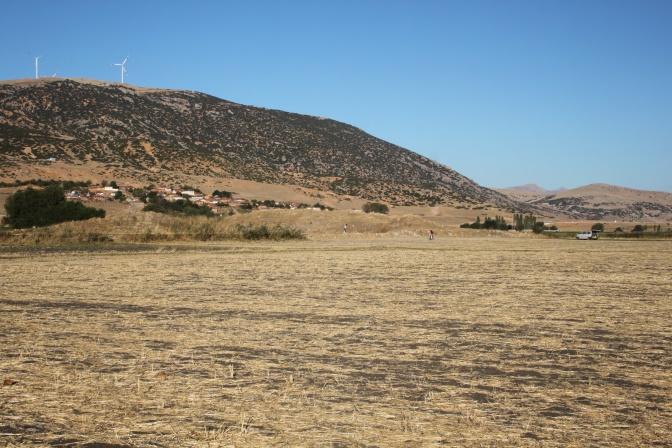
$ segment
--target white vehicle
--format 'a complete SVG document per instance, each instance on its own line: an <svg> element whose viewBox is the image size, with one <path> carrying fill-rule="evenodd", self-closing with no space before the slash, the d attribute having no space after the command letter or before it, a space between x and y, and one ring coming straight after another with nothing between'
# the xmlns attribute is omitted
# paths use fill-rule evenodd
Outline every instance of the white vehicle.
<svg viewBox="0 0 672 448"><path fill-rule="evenodd" d="M576 239L579 240L594 240L598 239L599 233L600 232L594 231L589 231L585 232L581 232L576 234Z"/></svg>

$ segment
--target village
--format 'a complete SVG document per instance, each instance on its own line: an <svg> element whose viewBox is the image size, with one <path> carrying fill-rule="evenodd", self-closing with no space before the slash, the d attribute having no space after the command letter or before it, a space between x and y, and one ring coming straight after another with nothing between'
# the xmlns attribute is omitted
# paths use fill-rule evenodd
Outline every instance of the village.
<svg viewBox="0 0 672 448"><path fill-rule="evenodd" d="M181 201L187 201L195 206L209 208L214 215L225 215L233 213L234 211L245 212L253 210L282 209L306 209L320 211L331 210L333 209L318 202L312 205L296 202L283 202L272 200L260 200L243 198L233 192L222 190L214 190L211 195L203 193L200 189L189 186L176 187L156 186L137 187L130 185L104 181L100 184L75 187L66 191L65 196L67 200L83 202L118 201L124 203L150 203L161 201L173 203Z"/></svg>

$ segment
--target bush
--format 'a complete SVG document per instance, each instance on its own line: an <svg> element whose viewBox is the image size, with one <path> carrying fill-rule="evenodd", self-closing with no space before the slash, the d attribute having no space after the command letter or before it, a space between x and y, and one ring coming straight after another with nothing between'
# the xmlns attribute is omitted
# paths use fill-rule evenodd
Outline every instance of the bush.
<svg viewBox="0 0 672 448"><path fill-rule="evenodd" d="M233 193L225 190L215 190L212 194L212 196L218 196L221 198L231 198Z"/></svg>
<svg viewBox="0 0 672 448"><path fill-rule="evenodd" d="M362 210L366 213L374 213L387 214L389 211L389 207L386 205L381 203L371 202L367 202L362 208Z"/></svg>
<svg viewBox="0 0 672 448"><path fill-rule="evenodd" d="M591 230L592 231L604 232L604 228L605 228L603 223L596 223L592 225Z"/></svg>
<svg viewBox="0 0 672 448"><path fill-rule="evenodd" d="M544 223L540 221L536 221L532 229L534 233L538 234L543 233L544 229Z"/></svg>
<svg viewBox="0 0 672 448"><path fill-rule="evenodd" d="M636 233L641 233L645 231L647 227L640 224L638 224L634 226L631 232Z"/></svg>
<svg viewBox="0 0 672 448"><path fill-rule="evenodd" d="M65 201L63 188L59 185L52 185L40 190L30 188L16 192L8 198L5 204L6 216L2 221L15 228L41 227L61 222L83 220L105 216L105 210L85 206L78 202Z"/></svg>
<svg viewBox="0 0 672 448"><path fill-rule="evenodd" d="M237 235L238 238L248 240L259 240L263 239L276 240L305 239L305 234L299 229L278 225L270 227L264 224L262 225L239 225L234 226L234 231Z"/></svg>

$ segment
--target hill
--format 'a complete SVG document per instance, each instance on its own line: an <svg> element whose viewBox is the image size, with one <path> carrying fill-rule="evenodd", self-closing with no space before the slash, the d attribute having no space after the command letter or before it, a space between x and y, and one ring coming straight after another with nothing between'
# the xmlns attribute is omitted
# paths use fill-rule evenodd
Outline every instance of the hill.
<svg viewBox="0 0 672 448"><path fill-rule="evenodd" d="M554 192L534 191L528 190L526 195L515 189L504 189L500 191L510 195L513 199L526 201L530 204L554 210L557 215L561 213L574 218L597 220L611 219L626 220L640 220L644 219L663 220L672 220L672 193L640 190L600 183Z"/></svg>
<svg viewBox="0 0 672 448"><path fill-rule="evenodd" d="M248 180L270 184L294 185L401 205L492 206L508 210L532 210L535 206L520 203L498 192L481 186L450 168L411 151L374 137L355 127L329 119L242 105L197 92L147 88L72 79L42 79L2 82L0 89L0 179L9 180L35 177L35 173L50 173L49 168L58 167L57 173L95 180L116 178L145 183L177 183L184 179L198 183L227 178Z"/></svg>
<svg viewBox="0 0 672 448"><path fill-rule="evenodd" d="M516 200L526 202L557 193L565 190L562 188L554 190L548 190L536 184L526 184L523 185L499 189L496 190Z"/></svg>

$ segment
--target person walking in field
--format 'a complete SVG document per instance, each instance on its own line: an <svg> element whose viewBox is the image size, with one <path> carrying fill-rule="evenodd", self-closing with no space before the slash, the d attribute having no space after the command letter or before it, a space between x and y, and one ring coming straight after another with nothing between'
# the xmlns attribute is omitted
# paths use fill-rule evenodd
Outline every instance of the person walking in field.
<svg viewBox="0 0 672 448"><path fill-rule="evenodd" d="M434 233L432 229L430 229L428 233L428 237L430 241L434 239Z"/></svg>
<svg viewBox="0 0 672 448"><path fill-rule="evenodd" d="M344 234L347 233L348 229L348 225L346 222L343 226L343 232Z"/></svg>

